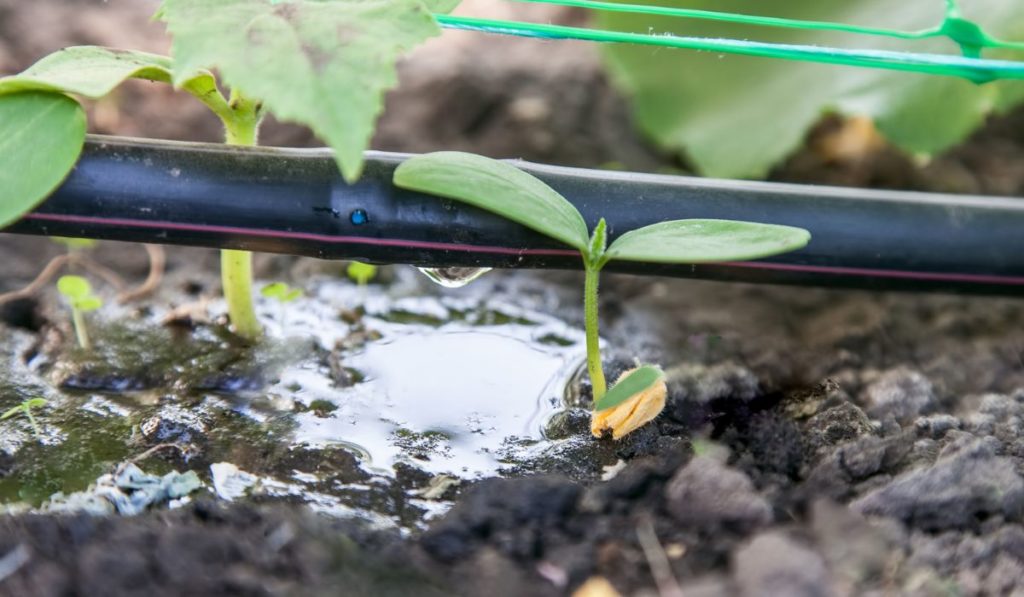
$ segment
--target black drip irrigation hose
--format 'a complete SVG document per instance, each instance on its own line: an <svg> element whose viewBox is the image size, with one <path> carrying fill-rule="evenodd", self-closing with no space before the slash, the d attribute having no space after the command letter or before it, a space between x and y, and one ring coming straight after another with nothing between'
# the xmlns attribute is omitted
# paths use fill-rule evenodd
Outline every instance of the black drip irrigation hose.
<svg viewBox="0 0 1024 597"><path fill-rule="evenodd" d="M396 188L391 173L407 155L368 152L365 173L355 185L344 184L329 151L259 148L91 137L77 166L60 188L34 211L3 232L226 248L429 267L509 267L581 269L581 259L574 250L493 214L463 204ZM574 203L592 227L601 216L608 220L610 240L627 231L664 220L687 218L720 218L799 226L812 232L812 242L800 251L752 262L693 265L670 265L612 261L607 269L620 272L739 281L889 289L1024 294L1024 199L949 195L721 180L588 170L519 163L520 167L544 180Z"/></svg>

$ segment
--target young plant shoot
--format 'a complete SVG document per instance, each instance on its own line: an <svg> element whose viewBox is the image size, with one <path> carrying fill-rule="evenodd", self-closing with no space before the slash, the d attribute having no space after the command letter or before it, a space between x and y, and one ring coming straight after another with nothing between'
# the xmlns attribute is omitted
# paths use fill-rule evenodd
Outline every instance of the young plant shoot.
<svg viewBox="0 0 1024 597"><path fill-rule="evenodd" d="M70 172L83 148L86 130L85 111L71 96L100 100L129 78L170 83L196 97L222 120L227 145L255 146L262 117L268 112L285 121L307 125L335 151L336 161L346 181L359 179L366 149L382 106L384 92L398 82L394 64L403 53L441 32L433 13L450 11L458 0L389 0L383 3L310 0L163 0L156 16L173 36L172 58L142 52L87 46L67 48L45 57L21 74L0 78L0 176L9 181L0 208L0 228L14 222L49 195ZM251 253L240 250L222 251L222 280L231 323L237 335L255 340L263 333L253 306ZM32 152L17 145L16 139L34 139ZM220 89L231 89L227 98ZM208 69L217 69L218 79Z"/></svg>
<svg viewBox="0 0 1024 597"><path fill-rule="evenodd" d="M26 400L19 404L9 409L0 416L0 420L5 420L13 417L19 414L23 414L28 420L35 436L38 440L41 436L41 430L32 412L32 408L39 408L48 404L45 399L37 397Z"/></svg>
<svg viewBox="0 0 1024 597"><path fill-rule="evenodd" d="M286 304L292 302L302 296L303 292L301 288L293 288L283 282L277 282L264 286L261 291L261 295L266 298L275 299L282 304Z"/></svg>
<svg viewBox="0 0 1024 597"><path fill-rule="evenodd" d="M591 234L582 215L569 201L538 179L507 163L461 152L439 152L411 158L400 165L393 176L396 186L464 202L495 213L571 246L581 253L585 272L584 307L588 370L593 389L592 433L599 438L609 431L616 440L654 418L664 407L666 392L663 372L654 365L644 365L624 373L608 391L600 354L598 326L598 297L599 273L608 262L614 259L654 263L688 264L751 260L799 249L809 243L810 235L806 230L785 226L712 219L691 219L666 221L623 233L608 245L605 219L599 219Z"/></svg>
<svg viewBox="0 0 1024 597"><path fill-rule="evenodd" d="M100 298L92 294L92 288L87 280L79 276L66 275L59 278L57 285L58 290L68 301L72 310L72 319L78 343L81 348L87 350L91 348L91 344L85 322L84 313L95 310L101 307L103 303Z"/></svg>
<svg viewBox="0 0 1024 597"><path fill-rule="evenodd" d="M364 287L377 275L377 266L370 264L357 261L352 261L346 269L346 275L360 287Z"/></svg>
<svg viewBox="0 0 1024 597"><path fill-rule="evenodd" d="M286 323L286 305L296 300L302 296L303 292L301 288L293 288L283 282L275 282L263 287L261 291L261 295L266 298L276 300L280 305L280 319L282 330L284 330Z"/></svg>

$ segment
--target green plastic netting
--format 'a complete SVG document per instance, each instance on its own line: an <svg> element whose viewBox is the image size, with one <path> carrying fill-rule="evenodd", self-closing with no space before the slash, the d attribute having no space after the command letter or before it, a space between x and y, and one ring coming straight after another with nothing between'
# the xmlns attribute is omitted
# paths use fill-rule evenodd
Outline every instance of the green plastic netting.
<svg viewBox="0 0 1024 597"><path fill-rule="evenodd" d="M701 10L589 0L517 0L597 10L719 21L759 26L805 30L832 31L870 36L916 40L940 37L947 38L959 46L962 55L863 49L851 49L810 45L770 43L748 40L679 36L669 34L644 34L536 23L476 18L438 14L437 19L446 28L549 39L571 39L610 43L626 43L863 67L908 71L928 74L960 77L978 83L983 83L1005 79L1024 79L1024 61L984 58L981 53L987 49L1024 50L1024 42L1001 40L989 34L977 23L964 17L956 0L946 0L944 19L933 27L912 31L860 26L841 23L790 19Z"/></svg>

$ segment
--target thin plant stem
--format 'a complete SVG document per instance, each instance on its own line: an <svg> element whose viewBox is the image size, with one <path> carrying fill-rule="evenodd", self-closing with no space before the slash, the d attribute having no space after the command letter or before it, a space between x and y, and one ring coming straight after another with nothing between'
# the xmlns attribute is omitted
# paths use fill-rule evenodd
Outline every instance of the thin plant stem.
<svg viewBox="0 0 1024 597"><path fill-rule="evenodd" d="M83 312L79 309L74 307L72 308L73 324L79 346L85 350L91 349L91 343L89 337Z"/></svg>
<svg viewBox="0 0 1024 597"><path fill-rule="evenodd" d="M41 437L41 430L34 416L31 411L31 408L27 406L23 407L25 414L28 419L33 430L33 432L37 439Z"/></svg>
<svg viewBox="0 0 1024 597"><path fill-rule="evenodd" d="M222 284L230 318L235 331L238 335L250 339L256 339L262 335L262 327L255 312L252 294L252 253L245 251L225 249L221 251L221 262ZM232 89L229 105L232 111L229 117L221 116L225 129L225 140L228 145L251 146L256 145L260 117L258 104Z"/></svg>
<svg viewBox="0 0 1024 597"><path fill-rule="evenodd" d="M230 318L235 331L238 335L251 339L258 338L262 333L262 327L256 315L252 295L252 253L245 251L222 249L221 254L221 262L222 284Z"/></svg>
<svg viewBox="0 0 1024 597"><path fill-rule="evenodd" d="M607 390L607 385L602 366L599 343L598 296L598 289L600 268L590 263L585 263L584 307L587 357L587 364L593 390L593 398L595 403L603 397Z"/></svg>

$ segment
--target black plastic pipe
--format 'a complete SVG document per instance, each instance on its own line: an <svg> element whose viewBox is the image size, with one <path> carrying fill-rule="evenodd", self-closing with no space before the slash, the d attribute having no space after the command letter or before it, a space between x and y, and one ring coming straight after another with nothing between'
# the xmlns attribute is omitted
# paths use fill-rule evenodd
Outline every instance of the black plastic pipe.
<svg viewBox="0 0 1024 597"><path fill-rule="evenodd" d="M91 137L73 173L47 201L4 232L216 247L430 267L471 266L486 267L581 268L580 258L573 250L500 217L460 203L399 189L391 183L393 171L406 155L369 152L364 176L354 185L343 183L329 151L259 148ZM626 272L752 282L1010 294L1024 294L1024 199L898 192L596 171L519 163L520 167L544 180L575 204L591 226L601 217L607 218L611 238L634 228L673 218L721 218L800 226L812 232L812 242L803 250L754 262L678 266L612 261L607 269Z"/></svg>

